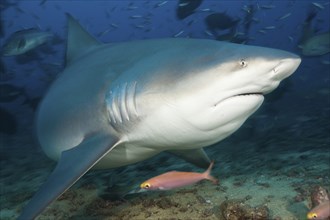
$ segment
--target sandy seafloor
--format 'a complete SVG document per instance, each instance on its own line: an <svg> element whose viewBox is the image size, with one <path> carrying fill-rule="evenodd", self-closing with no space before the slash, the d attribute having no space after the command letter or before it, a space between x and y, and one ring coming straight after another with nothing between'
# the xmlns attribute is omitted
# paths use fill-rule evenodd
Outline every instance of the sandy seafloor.
<svg viewBox="0 0 330 220"><path fill-rule="evenodd" d="M206 148L208 155L215 160L215 167L211 173L221 181L218 186L208 181L203 181L195 185L171 191L142 193L127 196L123 199L113 199L110 192L117 190L116 186L137 186L143 181L150 177L172 170L203 172L195 167L180 159L164 154L131 166L111 170L91 171L87 174L57 200L50 205L37 219L208 219L225 219L222 214L220 206L224 201L237 199L253 207L258 206L266 206L269 211L269 219L306 219L306 214L310 208L310 198L311 190L316 186L321 186L329 190L330 186L330 155L329 118L330 108L322 109L322 113L316 111L317 107L313 110L313 105L304 105L305 110L300 113L292 112L281 116L272 128L262 128L258 133L247 133L256 124L266 120L267 115L256 114L237 132L225 140L212 147ZM15 219L18 215L28 200L45 180L56 164L44 155L30 131L13 137L1 136L1 175L0 220ZM312 113L317 115L307 115Z"/></svg>

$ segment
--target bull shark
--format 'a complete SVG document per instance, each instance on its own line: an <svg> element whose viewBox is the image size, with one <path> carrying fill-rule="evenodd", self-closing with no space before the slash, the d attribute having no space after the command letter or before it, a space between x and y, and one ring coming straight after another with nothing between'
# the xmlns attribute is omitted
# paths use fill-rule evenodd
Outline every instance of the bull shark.
<svg viewBox="0 0 330 220"><path fill-rule="evenodd" d="M30 29L29 29L18 31L12 34L8 39L4 45L2 49L3 50L2 55L5 56L13 56L23 54L45 43L53 37L53 34L48 32L43 32L37 29L33 28L32 28Z"/></svg>
<svg viewBox="0 0 330 220"><path fill-rule="evenodd" d="M68 15L68 38L66 68L52 84L40 105L36 118L36 133L41 146L47 156L58 161L56 168L23 210L19 219L33 219L70 187L90 169L106 169L128 165L144 160L165 151L172 153L200 167L208 167L210 161L203 148L220 141L236 131L250 115L260 107L264 99L264 95L275 89L281 81L292 74L298 67L301 61L300 57L285 51L255 46L249 46L211 40L195 39L156 39L135 41L113 44L103 44L86 32L75 19Z"/></svg>
<svg viewBox="0 0 330 220"><path fill-rule="evenodd" d="M330 53L330 32L325 33L316 35L315 35L310 38L303 43L305 44L300 45L300 47L302 50L302 54L305 56L320 56L325 54Z"/></svg>
<svg viewBox="0 0 330 220"><path fill-rule="evenodd" d="M321 56L326 54L330 52L330 32L328 31L324 33L316 33L316 32L312 26L312 23L315 18L317 14L317 12L313 10L311 10L305 20L302 27L302 35L299 43L298 46L302 51L302 55L307 56Z"/></svg>

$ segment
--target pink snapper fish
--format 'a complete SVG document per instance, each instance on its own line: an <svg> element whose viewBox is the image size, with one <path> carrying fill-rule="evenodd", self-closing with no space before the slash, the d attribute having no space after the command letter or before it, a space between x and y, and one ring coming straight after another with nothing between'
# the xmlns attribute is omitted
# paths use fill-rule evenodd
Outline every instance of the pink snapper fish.
<svg viewBox="0 0 330 220"><path fill-rule="evenodd" d="M210 180L211 181L215 184L219 183L217 179L210 175L211 170L214 164L213 160L210 165L206 171L202 173L192 172L187 172L171 171L152 178L144 182L140 185L140 187L142 191L147 190L169 190L189 185L196 183L204 179Z"/></svg>
<svg viewBox="0 0 330 220"><path fill-rule="evenodd" d="M307 214L307 218L311 220L321 220L328 219L330 216L330 201L324 201L315 207Z"/></svg>

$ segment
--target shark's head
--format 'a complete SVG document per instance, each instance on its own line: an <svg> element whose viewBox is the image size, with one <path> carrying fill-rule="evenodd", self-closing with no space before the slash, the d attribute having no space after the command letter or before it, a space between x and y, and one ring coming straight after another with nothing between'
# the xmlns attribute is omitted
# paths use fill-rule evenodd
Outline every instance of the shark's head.
<svg viewBox="0 0 330 220"><path fill-rule="evenodd" d="M211 41L200 45L196 44L188 50L181 53L189 55L189 60L185 61L185 56L175 62L182 63L174 71L179 78L174 85L175 102L173 105L184 121L188 122L191 126L204 133L205 141L210 141L206 144L214 143L226 137L238 129L247 118L259 108L264 99L264 95L272 91L277 88L280 82L292 74L300 64L301 60L298 56L284 51L274 49L252 46L248 46Z"/></svg>

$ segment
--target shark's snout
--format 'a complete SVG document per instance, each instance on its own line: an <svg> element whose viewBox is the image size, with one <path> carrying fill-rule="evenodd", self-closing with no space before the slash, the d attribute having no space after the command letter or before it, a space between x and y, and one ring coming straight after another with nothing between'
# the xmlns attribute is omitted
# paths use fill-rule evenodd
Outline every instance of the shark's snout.
<svg viewBox="0 0 330 220"><path fill-rule="evenodd" d="M297 69L301 62L301 58L299 56L292 54L291 57L287 58L281 59L278 65L274 67L273 72L273 79L280 81L288 77L293 73L294 73L296 69Z"/></svg>

